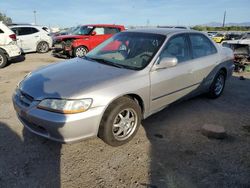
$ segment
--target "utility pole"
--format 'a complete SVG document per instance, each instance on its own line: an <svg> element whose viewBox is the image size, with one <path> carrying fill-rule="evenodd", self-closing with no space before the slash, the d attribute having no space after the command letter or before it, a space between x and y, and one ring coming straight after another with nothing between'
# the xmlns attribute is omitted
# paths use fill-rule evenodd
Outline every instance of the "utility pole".
<svg viewBox="0 0 250 188"><path fill-rule="evenodd" d="M222 27L225 27L226 14L226 10L224 13L224 14Z"/></svg>
<svg viewBox="0 0 250 188"><path fill-rule="evenodd" d="M36 25L37 24L36 21L36 10L33 11L34 15L34 24Z"/></svg>

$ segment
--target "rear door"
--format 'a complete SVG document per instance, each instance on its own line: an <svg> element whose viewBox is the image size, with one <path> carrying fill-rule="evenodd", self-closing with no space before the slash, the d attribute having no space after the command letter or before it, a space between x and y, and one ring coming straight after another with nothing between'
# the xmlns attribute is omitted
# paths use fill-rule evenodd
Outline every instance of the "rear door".
<svg viewBox="0 0 250 188"><path fill-rule="evenodd" d="M16 31L17 36L17 40L18 44L22 49L25 53L26 52L36 51L37 45L37 44L40 40L39 30L33 27L18 27Z"/></svg>
<svg viewBox="0 0 250 188"><path fill-rule="evenodd" d="M120 29L116 27L105 27L105 32L104 30L105 34L105 40L111 37L115 34L120 32Z"/></svg>
<svg viewBox="0 0 250 188"><path fill-rule="evenodd" d="M215 70L216 66L220 64L220 58L216 48L212 42L204 35L199 33L195 33L193 34L189 34L190 41L190 45L192 50L192 54L193 62L191 68L190 66L190 71L191 71L193 75L193 79L198 83L200 83L204 85L210 81L213 77L213 73L212 75L213 70Z"/></svg>
<svg viewBox="0 0 250 188"><path fill-rule="evenodd" d="M150 72L151 88L151 106L150 108L151 112L156 112L161 108L171 103L192 92L196 88L198 87L197 81L193 79L193 75L191 71L193 66L193 62L190 51L189 47L188 36L185 34L181 34L173 36L169 39L162 51L158 59L165 57L176 57L179 63L174 67L164 69L160 69Z"/></svg>

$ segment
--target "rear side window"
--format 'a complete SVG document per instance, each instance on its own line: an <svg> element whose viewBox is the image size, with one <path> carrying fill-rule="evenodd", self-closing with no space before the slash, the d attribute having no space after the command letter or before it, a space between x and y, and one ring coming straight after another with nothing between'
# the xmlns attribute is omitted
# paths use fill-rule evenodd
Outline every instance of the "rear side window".
<svg viewBox="0 0 250 188"><path fill-rule="evenodd" d="M0 28L0 33L5 33L1 30Z"/></svg>
<svg viewBox="0 0 250 188"><path fill-rule="evenodd" d="M117 28L107 27L105 29L104 27L105 34L115 34L121 31L120 30L120 29Z"/></svg>
<svg viewBox="0 0 250 188"><path fill-rule="evenodd" d="M197 58L213 54L215 54L217 51L215 47L212 43L206 36L199 34L190 34L191 47L192 47L193 58Z"/></svg>
<svg viewBox="0 0 250 188"><path fill-rule="evenodd" d="M165 57L173 57L177 58L178 62L183 62L191 59L190 52L189 54L189 49L187 39L185 35L179 35L174 37L169 40L161 53L160 57L162 58Z"/></svg>
<svg viewBox="0 0 250 188"><path fill-rule="evenodd" d="M31 27L19 27L18 29L17 27L17 31L16 34L20 36L25 35L27 35L35 33L39 31L38 29Z"/></svg>

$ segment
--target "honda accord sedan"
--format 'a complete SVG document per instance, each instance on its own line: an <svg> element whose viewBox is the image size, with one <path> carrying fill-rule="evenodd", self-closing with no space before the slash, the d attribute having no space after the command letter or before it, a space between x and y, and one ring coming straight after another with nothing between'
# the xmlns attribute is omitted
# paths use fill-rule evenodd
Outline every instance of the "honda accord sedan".
<svg viewBox="0 0 250 188"><path fill-rule="evenodd" d="M159 111L175 101L202 93L206 93L210 98L217 98L222 94L226 80L232 75L233 67L233 52L228 48L221 47L213 42L203 33L190 30L157 28L159 29L145 29L125 31L115 35L98 46L82 58L76 58L44 67L28 74L18 85L13 96L13 104L19 118L25 128L38 135L60 142L71 142L95 136L99 137L109 145L118 146L126 143L134 137L143 119Z"/></svg>

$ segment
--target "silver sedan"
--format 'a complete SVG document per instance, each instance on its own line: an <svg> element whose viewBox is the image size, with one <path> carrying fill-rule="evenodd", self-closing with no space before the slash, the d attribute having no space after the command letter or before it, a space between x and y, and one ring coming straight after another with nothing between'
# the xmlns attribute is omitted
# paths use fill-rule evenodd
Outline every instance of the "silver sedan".
<svg viewBox="0 0 250 188"><path fill-rule="evenodd" d="M27 129L36 134L59 142L71 142L99 135L107 144L114 146L122 145L132 139L137 131L142 119L146 118L164 108L175 101L202 93L206 93L211 98L217 98L222 94L226 79L231 76L233 69L233 54L231 50L217 45L202 33L190 30L166 29L142 29L122 32L105 41L82 58L77 58L44 67L29 74L20 82L13 96L13 103L19 119Z"/></svg>

